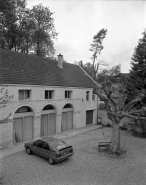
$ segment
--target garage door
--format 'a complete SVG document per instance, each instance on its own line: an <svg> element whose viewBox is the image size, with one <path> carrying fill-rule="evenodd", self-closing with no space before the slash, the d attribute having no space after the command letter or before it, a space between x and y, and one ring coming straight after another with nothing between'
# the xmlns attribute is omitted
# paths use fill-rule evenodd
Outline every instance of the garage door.
<svg viewBox="0 0 146 185"><path fill-rule="evenodd" d="M17 143L32 139L33 137L33 117L31 116L27 116L29 117L15 118L14 119L14 143Z"/></svg>
<svg viewBox="0 0 146 185"><path fill-rule="evenodd" d="M88 110L90 111L86 111L86 125L93 124L93 110Z"/></svg>
<svg viewBox="0 0 146 185"><path fill-rule="evenodd" d="M73 111L69 111L67 112L63 112L62 115L62 128L61 126L62 130L63 131L69 130L73 128Z"/></svg>
<svg viewBox="0 0 146 185"><path fill-rule="evenodd" d="M41 124L41 136L44 136L55 133L56 131L56 114L55 113L51 113L53 114L42 115Z"/></svg>
<svg viewBox="0 0 146 185"><path fill-rule="evenodd" d="M14 143L22 142L23 140L23 118L18 118L14 119Z"/></svg>

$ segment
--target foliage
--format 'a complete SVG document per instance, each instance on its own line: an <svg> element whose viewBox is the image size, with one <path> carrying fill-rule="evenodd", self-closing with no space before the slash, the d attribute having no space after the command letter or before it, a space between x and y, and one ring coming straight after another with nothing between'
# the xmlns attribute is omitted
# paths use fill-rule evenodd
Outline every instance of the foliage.
<svg viewBox="0 0 146 185"><path fill-rule="evenodd" d="M17 0L19 1L13 0L1 0L0 3L0 17L1 15L0 24L0 43L2 48L7 49L15 49L17 44L19 41L21 35L21 31L19 18L21 14L25 7L26 3L26 1L24 0Z"/></svg>
<svg viewBox="0 0 146 185"><path fill-rule="evenodd" d="M53 55L55 51L53 44L53 39L55 39L57 35L54 25L54 20L52 17L53 13L47 7L43 7L41 3L40 5L34 6L33 6L31 14L32 19L35 21L35 29L33 37L33 45L35 53L39 56L43 57L48 55L49 56Z"/></svg>
<svg viewBox="0 0 146 185"><path fill-rule="evenodd" d="M38 5L35 6L31 9L26 8L26 0L0 0L0 18L1 16L0 23L0 47L4 49L15 50L13 51L21 52L29 54L33 53L38 55L39 56L45 57L54 55L55 50L54 48L54 44L53 40L56 39L57 34L55 28L54 24L54 20L52 17L53 14L48 7L43 7L42 4Z"/></svg>
<svg viewBox="0 0 146 185"><path fill-rule="evenodd" d="M142 34L142 38L140 38L136 47L135 47L133 55L131 59L131 68L128 80L127 79L127 84L128 100L131 100L136 97L138 93L142 91L144 93L145 93L145 97L140 103L139 101L135 107L135 109L139 109L146 105L146 90L145 92L146 87L146 28ZM145 120L135 120L133 130L134 135L145 136L146 136L146 133Z"/></svg>
<svg viewBox="0 0 146 185"><path fill-rule="evenodd" d="M6 107L6 106L9 100L10 101L13 97L14 96L10 96L8 95L8 91L9 90L5 89L4 85L1 85L0 83L0 109L1 109L5 107ZM2 123L7 122L7 121L11 114L9 114L6 118L2 119L0 119L0 123Z"/></svg>
<svg viewBox="0 0 146 185"><path fill-rule="evenodd" d="M138 45L137 46L134 50L134 52L131 61L131 68L129 78L129 82L127 86L128 91L130 92L129 97L134 98L140 90L141 91L143 90L141 89L146 89L146 28L143 33L142 32L143 37L139 39ZM143 102L146 106L146 97L143 101Z"/></svg>
<svg viewBox="0 0 146 185"><path fill-rule="evenodd" d="M97 73L99 69L99 66L104 65L108 65L103 61L98 61L97 64L95 63L97 59L97 56L100 55L101 51L103 50L103 46L102 43L104 38L105 38L107 31L107 29L101 29L96 35L95 34L93 38L93 42L94 43L90 44L91 48L89 50L93 52L93 54L91 58L92 60L92 76L95 81L96 79Z"/></svg>
<svg viewBox="0 0 146 185"><path fill-rule="evenodd" d="M110 82L115 83L118 76L120 75L121 71L121 64L119 64L113 67L108 69L104 69L100 71L97 75L97 82L100 83L104 82L105 81L112 81Z"/></svg>

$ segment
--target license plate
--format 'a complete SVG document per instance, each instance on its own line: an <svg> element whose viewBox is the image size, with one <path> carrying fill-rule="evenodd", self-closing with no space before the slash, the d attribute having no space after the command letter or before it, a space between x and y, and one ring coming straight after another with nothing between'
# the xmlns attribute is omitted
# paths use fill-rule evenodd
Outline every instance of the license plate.
<svg viewBox="0 0 146 185"><path fill-rule="evenodd" d="M69 153L70 152L66 152L62 155L65 155Z"/></svg>

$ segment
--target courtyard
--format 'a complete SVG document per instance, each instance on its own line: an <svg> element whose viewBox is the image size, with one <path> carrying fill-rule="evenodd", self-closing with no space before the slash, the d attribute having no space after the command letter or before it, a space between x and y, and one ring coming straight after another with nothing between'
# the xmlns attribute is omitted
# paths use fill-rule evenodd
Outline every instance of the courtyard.
<svg viewBox="0 0 146 185"><path fill-rule="evenodd" d="M146 185L146 140L143 138L133 137L129 131L121 131L121 145L123 149L128 150L123 156L119 157L112 157L104 153L98 153L98 141L109 141L111 137L111 128L105 128L102 130L101 128L84 132L74 136L69 137L64 139L67 143L72 145L74 149L74 155L69 159L56 164L52 166L48 164L48 161L35 155L27 155L24 150L15 154L1 158L2 173L4 177L4 185L118 185Z"/></svg>

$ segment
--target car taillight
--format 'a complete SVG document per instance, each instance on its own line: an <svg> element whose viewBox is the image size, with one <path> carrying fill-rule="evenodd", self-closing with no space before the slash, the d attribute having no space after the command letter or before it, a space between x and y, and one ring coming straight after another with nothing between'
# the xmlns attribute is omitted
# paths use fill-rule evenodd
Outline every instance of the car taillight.
<svg viewBox="0 0 146 185"><path fill-rule="evenodd" d="M61 154L57 154L57 158L61 157Z"/></svg>

